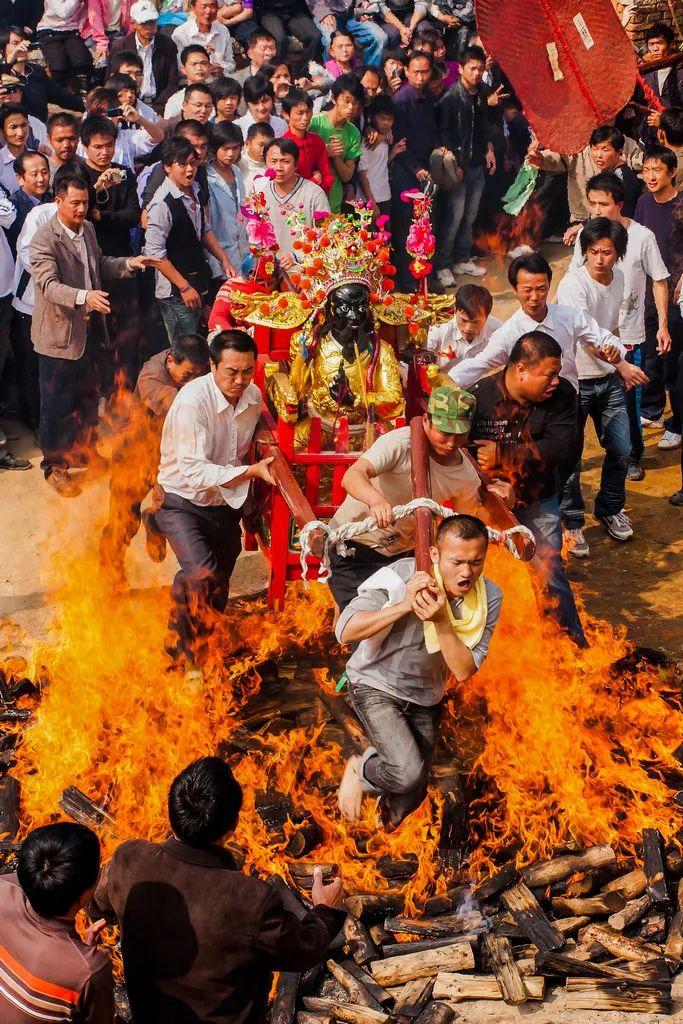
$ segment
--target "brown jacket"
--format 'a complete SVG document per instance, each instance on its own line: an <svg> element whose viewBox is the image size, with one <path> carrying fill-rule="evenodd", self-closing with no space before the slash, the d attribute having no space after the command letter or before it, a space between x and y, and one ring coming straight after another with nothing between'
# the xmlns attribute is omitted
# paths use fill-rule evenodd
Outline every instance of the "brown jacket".
<svg viewBox="0 0 683 1024"><path fill-rule="evenodd" d="M69 360L79 359L84 353L89 319L96 317L102 322L101 315L91 313L84 304L76 305L77 291L85 289L85 269L76 246L56 214L51 220L36 232L30 247L31 273L35 290L35 300L31 334L33 346L38 354ZM132 276L126 265L126 257L113 258L103 255L97 242L93 225L85 220L83 227L88 258L92 290L102 290L102 279L118 279ZM106 340L106 326L102 323L102 330Z"/></svg>
<svg viewBox="0 0 683 1024"><path fill-rule="evenodd" d="M96 905L102 910L113 908L120 924L125 976L134 1021L146 1024L259 1024L264 1017L273 971L304 971L320 962L344 921L345 914L321 906L300 920L285 908L279 895L264 882L237 871L231 853L218 847L194 848L171 838L161 845L139 840L125 842L117 849L107 870L106 891L96 893Z"/></svg>
<svg viewBox="0 0 683 1024"><path fill-rule="evenodd" d="M114 1011L112 971L109 957L80 941L73 925L65 921L42 918L33 911L25 898L15 873L0 878L0 1021L4 1024L34 1024L38 1021L66 1022L77 1021L81 1024L112 1024Z"/></svg>

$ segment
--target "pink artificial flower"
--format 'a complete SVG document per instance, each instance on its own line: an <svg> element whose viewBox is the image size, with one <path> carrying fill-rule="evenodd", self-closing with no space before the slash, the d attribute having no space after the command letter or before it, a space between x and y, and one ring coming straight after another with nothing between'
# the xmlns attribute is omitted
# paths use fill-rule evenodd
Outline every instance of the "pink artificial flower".
<svg viewBox="0 0 683 1024"><path fill-rule="evenodd" d="M319 223L327 219L330 215L328 211L319 210L314 212L314 221Z"/></svg>
<svg viewBox="0 0 683 1024"><path fill-rule="evenodd" d="M380 230L385 227L385 226L389 221L389 216L385 214L379 216L376 220L376 227Z"/></svg>
<svg viewBox="0 0 683 1024"><path fill-rule="evenodd" d="M412 189L408 190L404 190L401 194L401 200L405 202L415 202L419 200L424 199L424 194L418 189Z"/></svg>
<svg viewBox="0 0 683 1024"><path fill-rule="evenodd" d="M254 218L249 218L246 223L246 227L249 239L251 245L257 248L274 248L277 244L276 234L272 224L268 221Z"/></svg>
<svg viewBox="0 0 683 1024"><path fill-rule="evenodd" d="M406 248L412 255L428 259L433 255L435 244L435 238L431 231L431 227L428 220L422 218L412 224L408 233L406 244Z"/></svg>

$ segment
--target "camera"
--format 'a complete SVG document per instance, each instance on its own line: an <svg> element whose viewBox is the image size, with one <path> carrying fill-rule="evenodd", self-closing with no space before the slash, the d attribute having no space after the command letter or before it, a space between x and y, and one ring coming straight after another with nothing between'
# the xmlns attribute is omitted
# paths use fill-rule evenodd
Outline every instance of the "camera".
<svg viewBox="0 0 683 1024"><path fill-rule="evenodd" d="M121 117L123 114L123 109L119 106L120 107L108 108L106 111L106 116L111 118L116 117Z"/></svg>

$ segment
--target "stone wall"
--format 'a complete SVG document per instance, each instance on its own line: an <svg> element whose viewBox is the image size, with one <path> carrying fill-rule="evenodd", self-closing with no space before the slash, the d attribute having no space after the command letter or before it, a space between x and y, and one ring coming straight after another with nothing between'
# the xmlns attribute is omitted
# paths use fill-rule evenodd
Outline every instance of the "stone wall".
<svg viewBox="0 0 683 1024"><path fill-rule="evenodd" d="M683 0L672 0L671 6L666 0L612 0L622 22L638 51L641 52L645 49L644 34L647 27L656 21L661 20L669 24L673 23L671 7L673 6L678 24L683 31Z"/></svg>

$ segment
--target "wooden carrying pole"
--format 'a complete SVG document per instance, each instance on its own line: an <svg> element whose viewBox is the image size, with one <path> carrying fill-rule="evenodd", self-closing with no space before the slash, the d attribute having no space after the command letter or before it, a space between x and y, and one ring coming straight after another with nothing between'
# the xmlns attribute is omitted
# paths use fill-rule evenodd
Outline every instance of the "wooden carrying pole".
<svg viewBox="0 0 683 1024"><path fill-rule="evenodd" d="M274 457L269 469L286 504L298 527L301 528L318 517L300 488L294 476L291 466L279 448L274 432L275 426L273 419L266 410L262 410L261 421L257 432L256 443L258 459ZM312 539L314 552L319 555L320 551L316 551L316 539L320 537L317 530Z"/></svg>
<svg viewBox="0 0 683 1024"><path fill-rule="evenodd" d="M428 442L424 431L422 418L419 414L413 418L410 425L411 437L411 478L413 498L431 497ZM413 512L415 527L415 548L416 570L431 572L431 560L429 552L432 534L432 514L427 508L421 508Z"/></svg>

